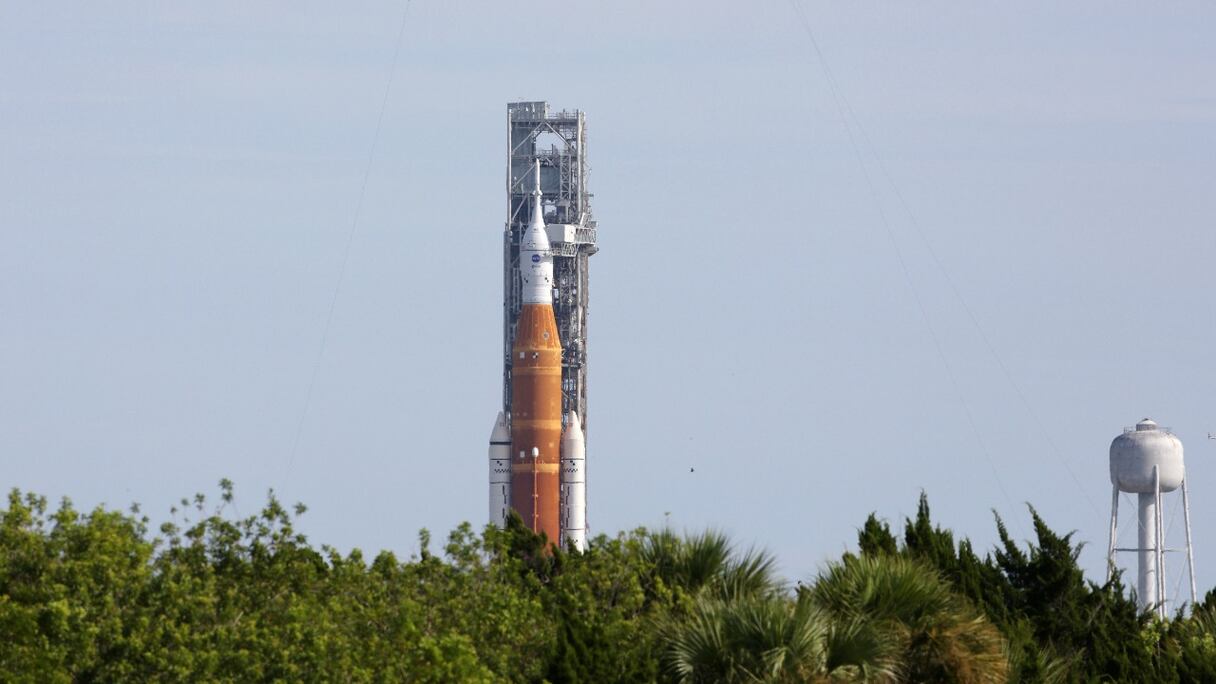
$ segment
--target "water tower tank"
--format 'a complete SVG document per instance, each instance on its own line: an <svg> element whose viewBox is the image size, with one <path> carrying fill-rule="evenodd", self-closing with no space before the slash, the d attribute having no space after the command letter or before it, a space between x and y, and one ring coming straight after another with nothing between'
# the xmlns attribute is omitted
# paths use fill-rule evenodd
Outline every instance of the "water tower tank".
<svg viewBox="0 0 1216 684"><path fill-rule="evenodd" d="M1181 485L1184 477L1183 448L1180 440L1169 431L1161 428L1151 419L1146 418L1114 439L1110 448L1110 475L1112 483L1121 491L1133 493L1151 493L1155 492L1153 468L1158 467L1161 492L1173 491Z"/></svg>

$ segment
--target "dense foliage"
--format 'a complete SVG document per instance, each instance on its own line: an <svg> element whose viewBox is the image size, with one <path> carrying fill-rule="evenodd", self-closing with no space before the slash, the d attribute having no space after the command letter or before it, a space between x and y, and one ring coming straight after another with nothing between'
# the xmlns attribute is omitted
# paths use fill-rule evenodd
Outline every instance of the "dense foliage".
<svg viewBox="0 0 1216 684"><path fill-rule="evenodd" d="M1031 512L1036 539L1024 550L1017 545L998 516L996 522L1000 544L981 559L966 539L956 543L951 532L932 524L927 499L922 495L915 520L907 520L901 545L887 526L871 514L859 534L861 552L866 557L915 559L936 569L957 591L977 604L1007 639L1012 682L1216 682L1216 591L1210 592L1190 616L1161 621L1137 609L1117 574L1103 585L1085 579L1077 563L1080 547L1072 543L1071 534L1060 535L1052 531L1032 507Z"/></svg>
<svg viewBox="0 0 1216 684"><path fill-rule="evenodd" d="M984 557L931 522L926 501L900 538L873 515L860 530L860 551L827 566L814 581L787 588L774 574L774 559L761 551L739 551L719 532L686 535L641 530L596 538L584 554L554 549L513 520L506 530L459 527L436 552L426 531L420 533L420 554L404 561L385 551L369 561L357 550L344 555L329 547L314 548L293 526L303 507L288 511L272 495L259 515L230 516L232 485L223 481L217 507L198 494L154 534L139 510L78 512L66 500L53 512L42 497L12 492L0 522L0 680L23 682L234 681L585 682L770 682L849 681L967 682L1216 681L1216 592L1190 616L1159 622L1137 611L1118 580L1101 585L1086 581L1076 564L1077 550L1069 535L1054 534L1032 510L1037 540L1022 549L997 520L1001 543Z"/></svg>

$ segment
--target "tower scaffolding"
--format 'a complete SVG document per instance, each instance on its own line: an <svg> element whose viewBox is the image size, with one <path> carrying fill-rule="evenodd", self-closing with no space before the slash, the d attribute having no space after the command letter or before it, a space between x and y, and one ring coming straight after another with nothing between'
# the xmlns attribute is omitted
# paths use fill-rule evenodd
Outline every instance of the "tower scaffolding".
<svg viewBox="0 0 1216 684"><path fill-rule="evenodd" d="M535 163L539 160L541 196L554 263L554 309L562 350L562 387L563 417L573 411L587 431L587 320L589 297L589 257L597 252L596 223L592 216L587 182L586 129L584 114L581 110L552 112L545 101L508 103L506 164L507 216L504 233L503 411L510 416L511 402L512 349L516 324L522 306L518 243L530 217Z"/></svg>

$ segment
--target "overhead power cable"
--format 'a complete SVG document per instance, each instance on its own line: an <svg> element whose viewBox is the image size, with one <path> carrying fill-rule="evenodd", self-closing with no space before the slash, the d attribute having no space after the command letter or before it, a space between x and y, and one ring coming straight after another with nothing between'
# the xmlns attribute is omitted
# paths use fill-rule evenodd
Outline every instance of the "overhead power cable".
<svg viewBox="0 0 1216 684"><path fill-rule="evenodd" d="M1045 424L1001 356L984 328L926 234L905 196L893 177L861 121L846 98L841 97L844 107L859 131L860 135L872 158L907 216L916 236L924 247L989 354L996 363L1005 379L1016 395L1023 408L1037 426ZM1057 463L1061 464L1095 514L1101 515L1101 510L1082 483L1067 457L1055 442L1048 430L1040 433ZM826 71L830 71L819 47L804 11L796 0L791 0Z"/></svg>
<svg viewBox="0 0 1216 684"><path fill-rule="evenodd" d="M326 350L337 304L348 266L364 203L368 182L377 150L385 114L397 68L411 0L405 0L394 46L390 67L357 197L352 219L347 234L337 277L329 305L317 354L313 363L305 395L305 399L288 458L286 479L290 480L292 467L298 452L303 432L311 406L320 366Z"/></svg>
<svg viewBox="0 0 1216 684"><path fill-rule="evenodd" d="M881 223L892 246L903 275L932 342L979 448L993 473L994 480L1011 510L1015 507L976 420L925 306L889 220L853 129L863 132L861 125L844 95L818 43L808 17L797 0L789 0L802 26L817 57L848 138L851 147L858 161L861 172ZM1025 529L1021 524L1020 519L1015 517L1013 522L1025 536Z"/></svg>
<svg viewBox="0 0 1216 684"><path fill-rule="evenodd" d="M865 126L857 115L848 99L839 89L811 27L810 20L797 0L790 0L820 61L834 95L838 97L837 106L843 105L845 111L856 127L871 157L905 213L914 232L955 298L998 367L1024 409L1035 425L1045 425L1004 360L966 299L930 241L902 191L874 145ZM1053 456L1060 463L1096 515L1102 515L1102 511L1093 500L1063 452L1054 441L1049 430L1041 434Z"/></svg>
<svg viewBox="0 0 1216 684"><path fill-rule="evenodd" d="M872 158L907 216L915 234L930 256L954 297L961 307L989 353L1000 369L1004 377L1014 391L1023 407L1036 425L1045 425L1000 355L972 309L967 302L953 278L924 232L919 221L870 138L866 129L846 98L841 99ZM1041 435L1058 462L1063 466L1095 514L1101 514L1101 510L1090 496L1066 458L1053 440L1049 431L1042 431Z"/></svg>

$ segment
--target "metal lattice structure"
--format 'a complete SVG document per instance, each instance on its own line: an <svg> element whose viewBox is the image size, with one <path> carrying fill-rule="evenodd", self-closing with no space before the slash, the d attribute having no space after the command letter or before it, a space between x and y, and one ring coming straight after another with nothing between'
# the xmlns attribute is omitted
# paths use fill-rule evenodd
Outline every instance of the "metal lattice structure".
<svg viewBox="0 0 1216 684"><path fill-rule="evenodd" d="M586 130L584 114L579 110L550 112L547 102L508 103L507 130L507 218L504 235L504 359L503 411L511 414L512 347L522 302L519 263L519 240L531 216L535 161L540 163L540 182L545 221L553 255L555 289L553 302L562 350L563 417L573 410L587 429L587 318L589 295L588 257L596 253L596 223L592 217L587 183Z"/></svg>

